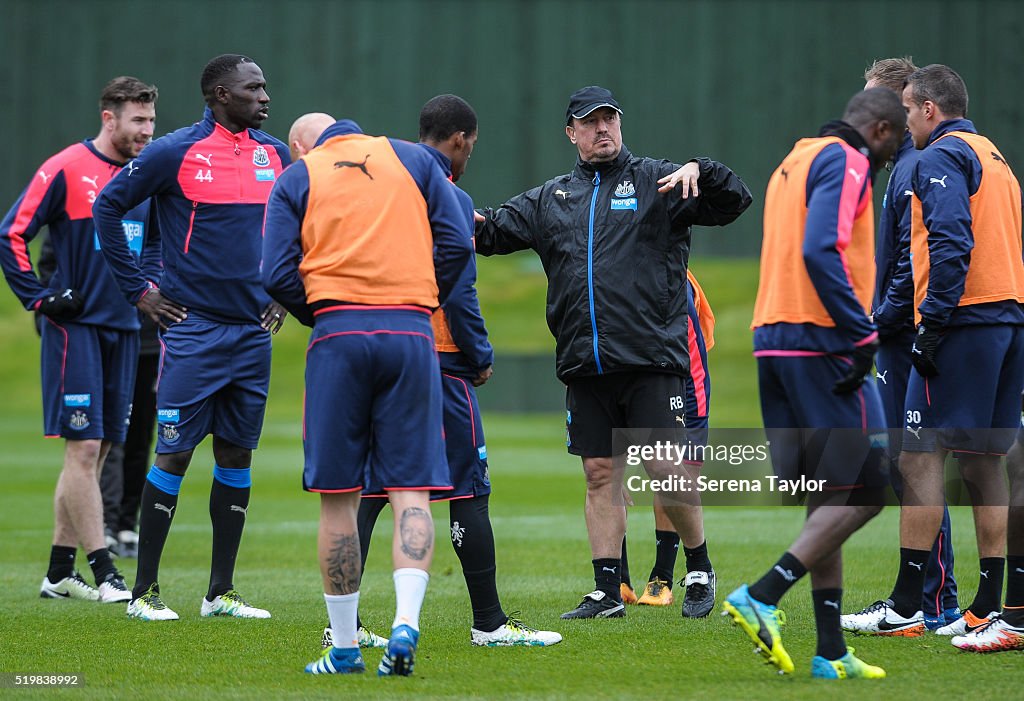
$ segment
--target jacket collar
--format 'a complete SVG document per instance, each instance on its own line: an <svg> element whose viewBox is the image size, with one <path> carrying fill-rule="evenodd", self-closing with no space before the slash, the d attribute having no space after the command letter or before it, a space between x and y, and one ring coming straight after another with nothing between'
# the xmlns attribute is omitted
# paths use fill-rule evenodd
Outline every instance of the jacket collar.
<svg viewBox="0 0 1024 701"><path fill-rule="evenodd" d="M203 123L209 125L211 129L211 133L232 143L245 143L251 140L250 129L247 128L236 134L232 132L217 122L214 117L212 110L207 106L204 111Z"/></svg>
<svg viewBox="0 0 1024 701"><path fill-rule="evenodd" d="M870 171L870 177L872 181L878 169L882 167L884 163L877 163L864 138L852 125L841 120L833 120L823 125L819 132L819 137L834 136L840 138L857 151L866 157L869 163Z"/></svg>
<svg viewBox="0 0 1024 701"><path fill-rule="evenodd" d="M595 172L600 172L603 178L609 174L613 174L622 170L631 158L632 156L627 147L623 144L617 157L613 161L606 163L595 164L582 160L578 155L574 173L581 178L590 181L594 178Z"/></svg>
<svg viewBox="0 0 1024 701"><path fill-rule="evenodd" d="M912 137L908 131L904 136L903 140L892 160L894 164L898 162L902 158L909 152L915 150Z"/></svg>
<svg viewBox="0 0 1024 701"><path fill-rule="evenodd" d="M953 131L961 131L976 134L977 132L972 121L964 118L957 118L944 121L937 126L929 136L927 144L929 145L939 138Z"/></svg>
<svg viewBox="0 0 1024 701"><path fill-rule="evenodd" d="M362 130L356 122L347 119L343 119L337 121L326 129L324 131L316 141L315 146L319 146L329 139L339 136L343 136L353 134L363 134Z"/></svg>
<svg viewBox="0 0 1024 701"><path fill-rule="evenodd" d="M83 140L83 144L95 157L108 164L119 168L124 166L126 162L121 162L111 159L99 151L94 144L94 139L90 138Z"/></svg>
<svg viewBox="0 0 1024 701"><path fill-rule="evenodd" d="M451 167L451 160L444 154L437 149L424 143L420 142L417 145L423 148L438 164L449 179L452 177Z"/></svg>

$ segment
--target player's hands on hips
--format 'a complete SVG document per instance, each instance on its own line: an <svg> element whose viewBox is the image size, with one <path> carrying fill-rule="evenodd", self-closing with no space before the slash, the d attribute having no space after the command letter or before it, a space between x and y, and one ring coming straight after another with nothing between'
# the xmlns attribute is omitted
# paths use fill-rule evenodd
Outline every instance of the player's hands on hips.
<svg viewBox="0 0 1024 701"><path fill-rule="evenodd" d="M938 344L940 337L940 332L935 325L928 325L923 321L918 327L916 336L911 351L912 364L922 377L933 377L939 374L935 359Z"/></svg>
<svg viewBox="0 0 1024 701"><path fill-rule="evenodd" d="M287 312L281 305L276 302L271 302L264 310L261 315L261 327L275 335L282 328Z"/></svg>
<svg viewBox="0 0 1024 701"><path fill-rule="evenodd" d="M847 374L835 383L832 389L833 393L839 395L852 393L861 387L865 380L865 376L871 371L875 355L880 345L876 339L855 348L850 357L851 365Z"/></svg>
<svg viewBox="0 0 1024 701"><path fill-rule="evenodd" d="M169 324L181 322L187 317L187 310L163 296L158 288L151 286L136 303L136 307L145 314L162 330L167 330Z"/></svg>
<svg viewBox="0 0 1024 701"><path fill-rule="evenodd" d="M487 382L493 374L493 366L491 365L479 371L478 375L470 383L475 387L481 386Z"/></svg>
<svg viewBox="0 0 1024 701"><path fill-rule="evenodd" d="M81 292L68 288L49 295L41 300L38 308L39 312L56 321L64 321L71 320L78 316L84 307L84 299Z"/></svg>
<svg viewBox="0 0 1024 701"><path fill-rule="evenodd" d="M687 199L691 194L695 197L699 196L698 184L699 172L699 163L691 161L672 173L658 180L659 187L658 192L663 194L669 192L674 189L677 185L681 185L681 191L680 195L681 199Z"/></svg>

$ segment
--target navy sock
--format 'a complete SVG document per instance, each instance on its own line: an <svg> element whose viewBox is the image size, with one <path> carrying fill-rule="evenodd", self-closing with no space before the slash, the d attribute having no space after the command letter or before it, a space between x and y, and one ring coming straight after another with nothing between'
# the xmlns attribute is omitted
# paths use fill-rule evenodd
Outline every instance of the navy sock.
<svg viewBox="0 0 1024 701"><path fill-rule="evenodd" d="M251 488L250 468L223 468L216 465L213 472L214 477L211 489L209 506L213 535L213 542L211 562L211 575L207 597L208 602L233 589L233 574L248 510Z"/></svg>
<svg viewBox="0 0 1024 701"><path fill-rule="evenodd" d="M893 611L905 618L913 616L920 608L927 563L930 556L930 550L918 550L906 548L900 548L900 565L897 579L891 598Z"/></svg>
<svg viewBox="0 0 1024 701"><path fill-rule="evenodd" d="M496 562L493 532L489 517L488 494L469 499L458 499L450 502L450 530L453 546L462 566L473 612L473 628L486 632L492 632L505 624L508 619L502 608L496 586Z"/></svg>
<svg viewBox="0 0 1024 701"><path fill-rule="evenodd" d="M674 571L680 540L678 534L674 531L666 531L656 530L656 559L648 581L652 581L657 578L667 582L667 586L671 589L674 577ZM706 559L706 542L703 546Z"/></svg>
<svg viewBox="0 0 1024 701"><path fill-rule="evenodd" d="M702 544L694 548L683 547L686 562L687 572L696 571L701 571L710 572L712 569L712 565L708 555L706 539Z"/></svg>
<svg viewBox="0 0 1024 701"><path fill-rule="evenodd" d="M972 613L979 617L985 617L991 612L1001 610L1000 605L1003 587L1004 571L1006 561L1002 557L980 558L979 565L980 576L978 590L974 599L968 608Z"/></svg>
<svg viewBox="0 0 1024 701"><path fill-rule="evenodd" d="M816 655L823 657L828 660L837 660L845 655L847 650L840 623L841 610L842 588L822 589L812 591L812 595L817 634L817 648Z"/></svg>
<svg viewBox="0 0 1024 701"><path fill-rule="evenodd" d="M807 569L797 558L787 551L771 569L754 584L749 587L749 593L756 600L775 607L788 590L801 578L807 573Z"/></svg>
<svg viewBox="0 0 1024 701"><path fill-rule="evenodd" d="M1019 628L1024 626L1024 555L1009 555L1006 559L1007 572L1006 581L1006 594L1003 617L1009 624Z"/></svg>
<svg viewBox="0 0 1024 701"><path fill-rule="evenodd" d="M72 547L53 545L51 551L49 567L47 573L47 578L50 582L55 584L65 578L72 576L74 569L75 558L77 549Z"/></svg>
<svg viewBox="0 0 1024 701"><path fill-rule="evenodd" d="M178 501L178 493L183 478L164 471L154 465L147 476L141 499L138 564L135 584L132 593L133 599L137 599L144 594L151 585L156 584L161 556L171 525Z"/></svg>
<svg viewBox="0 0 1024 701"><path fill-rule="evenodd" d="M594 570L595 586L596 589L603 592L610 598L615 601L621 601L620 584L621 584L620 573L620 561L616 558L602 558L592 560Z"/></svg>
<svg viewBox="0 0 1024 701"><path fill-rule="evenodd" d="M111 577L120 575L111 558L107 548L104 547L87 554L87 559L93 572L97 587Z"/></svg>
<svg viewBox="0 0 1024 701"><path fill-rule="evenodd" d="M627 550L627 543L626 536L623 537L620 560L620 576L621 582L631 587L631 582L629 570Z"/></svg>

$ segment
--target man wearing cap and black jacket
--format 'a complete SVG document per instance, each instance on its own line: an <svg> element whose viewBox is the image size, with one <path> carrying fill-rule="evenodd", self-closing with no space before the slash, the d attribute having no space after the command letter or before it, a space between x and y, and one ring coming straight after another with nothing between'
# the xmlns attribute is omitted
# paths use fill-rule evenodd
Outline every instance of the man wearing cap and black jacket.
<svg viewBox="0 0 1024 701"><path fill-rule="evenodd" d="M621 493L621 466L612 462L626 447L611 436L614 428L652 428L681 443L683 379L688 370L686 277L691 225L726 225L736 219L752 202L747 186L728 167L706 158L696 158L681 167L669 161L635 157L621 144L621 108L609 90L591 85L572 94L566 114L566 135L579 151L574 170L513 198L496 210L486 210L476 236L477 253L487 256L531 248L539 254L548 278L547 322L556 340L556 374L567 386L568 452L581 456L587 483L586 517L597 589L562 618L622 617L625 611L620 598L620 548L625 528L625 511ZM708 615L714 603L714 573L707 555L699 502L682 504L678 495L668 513L683 540L690 572L682 615L697 618ZM647 463L651 477L666 476L671 465ZM664 196L680 184L682 197Z"/></svg>

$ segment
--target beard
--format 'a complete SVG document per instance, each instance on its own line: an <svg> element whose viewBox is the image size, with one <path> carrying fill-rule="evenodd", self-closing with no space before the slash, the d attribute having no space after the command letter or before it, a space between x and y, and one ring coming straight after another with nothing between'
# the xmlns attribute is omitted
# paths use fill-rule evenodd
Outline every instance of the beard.
<svg viewBox="0 0 1024 701"><path fill-rule="evenodd" d="M112 145L119 155L125 162L138 156L145 144L137 142L134 137L128 134L115 134L111 140Z"/></svg>

